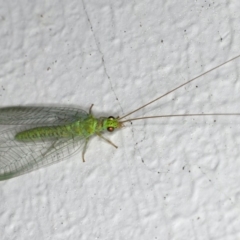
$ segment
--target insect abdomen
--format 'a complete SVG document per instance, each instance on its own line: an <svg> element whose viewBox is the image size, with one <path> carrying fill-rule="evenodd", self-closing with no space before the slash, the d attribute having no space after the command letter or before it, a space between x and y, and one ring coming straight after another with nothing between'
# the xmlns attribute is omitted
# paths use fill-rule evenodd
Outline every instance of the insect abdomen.
<svg viewBox="0 0 240 240"><path fill-rule="evenodd" d="M67 126L53 126L51 127L39 127L27 130L20 132L15 135L15 139L21 141L27 141L44 139L55 138L62 138L71 136L72 134L70 130Z"/></svg>

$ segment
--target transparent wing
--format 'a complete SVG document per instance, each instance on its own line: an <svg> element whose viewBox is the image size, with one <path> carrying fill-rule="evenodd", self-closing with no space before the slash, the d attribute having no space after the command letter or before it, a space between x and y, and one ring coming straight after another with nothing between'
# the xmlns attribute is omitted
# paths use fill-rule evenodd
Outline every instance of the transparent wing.
<svg viewBox="0 0 240 240"><path fill-rule="evenodd" d="M14 139L15 134L20 131L24 130L23 126L18 126L13 128L6 130L0 133L0 181L15 177L32 171L58 162L69 157L74 154L79 150L80 150L86 140L81 137L71 138L65 138L57 139L53 141L19 142Z"/></svg>
<svg viewBox="0 0 240 240"><path fill-rule="evenodd" d="M88 117L88 113L80 109L75 108L63 107L44 107L31 106L27 107L12 107L0 108L0 125L33 125L37 126L42 125L46 126L50 125L60 125L70 123L79 119L79 118L83 119Z"/></svg>

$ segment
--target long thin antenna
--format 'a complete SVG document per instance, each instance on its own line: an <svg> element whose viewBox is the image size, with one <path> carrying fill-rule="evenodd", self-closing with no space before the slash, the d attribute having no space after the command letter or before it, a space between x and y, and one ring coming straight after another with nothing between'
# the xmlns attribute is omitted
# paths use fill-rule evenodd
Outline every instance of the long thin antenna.
<svg viewBox="0 0 240 240"><path fill-rule="evenodd" d="M120 118L119 119L119 120L124 118L130 115L135 112L136 112L145 107L162 98L178 89L188 84L208 73L211 72L216 69L236 59L240 57L240 55L239 55L235 57L215 67L205 72L190 80L182 84L166 93L144 105L138 108L133 111L132 111L125 115Z"/></svg>
<svg viewBox="0 0 240 240"><path fill-rule="evenodd" d="M201 114L202 113L198 114L180 114L166 115L152 116L148 116L136 118L128 119L120 122L123 123L133 121L145 119L160 118L178 117L184 117L201 116L240 116L240 113L213 113L203 114L205 113Z"/></svg>

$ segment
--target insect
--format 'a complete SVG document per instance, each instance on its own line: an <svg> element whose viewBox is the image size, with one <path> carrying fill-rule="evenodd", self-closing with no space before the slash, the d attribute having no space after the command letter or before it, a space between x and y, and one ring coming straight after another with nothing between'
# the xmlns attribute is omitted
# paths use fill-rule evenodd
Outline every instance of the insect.
<svg viewBox="0 0 240 240"><path fill-rule="evenodd" d="M224 63L217 66L175 88L121 117L104 117L96 118L92 113L92 104L88 113L80 109L64 107L9 107L0 109L0 125L13 125L13 127L8 128L4 131L0 132L0 180L6 180L58 162L74 154L82 148L82 158L85 162L85 155L89 139L95 134L116 148L116 145L102 135L102 132L107 131L112 132L116 129L124 127L124 123L139 120L155 118L201 116L239 116L240 113L215 113L181 114L138 117L124 120L128 116L153 103L182 87L210 72L240 57L240 54Z"/></svg>

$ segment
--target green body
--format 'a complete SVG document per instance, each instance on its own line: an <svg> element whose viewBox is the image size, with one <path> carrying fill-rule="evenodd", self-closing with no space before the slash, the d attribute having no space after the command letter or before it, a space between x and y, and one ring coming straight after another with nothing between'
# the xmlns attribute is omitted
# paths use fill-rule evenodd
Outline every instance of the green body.
<svg viewBox="0 0 240 240"><path fill-rule="evenodd" d="M74 137L81 136L85 138L88 138L95 134L99 134L109 128L118 128L122 126L117 119L111 118L96 118L90 114L84 119L80 119L72 123L64 125L54 126L48 126L38 127L27 130L20 132L15 135L15 139L19 141L25 141L42 140L55 138L59 139L60 138L70 138Z"/></svg>

